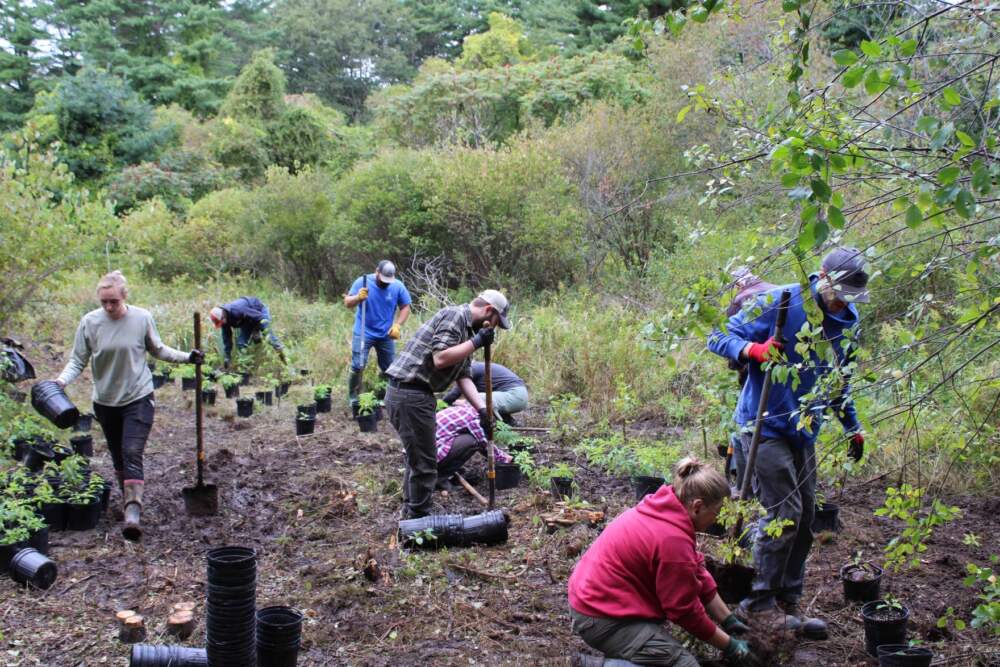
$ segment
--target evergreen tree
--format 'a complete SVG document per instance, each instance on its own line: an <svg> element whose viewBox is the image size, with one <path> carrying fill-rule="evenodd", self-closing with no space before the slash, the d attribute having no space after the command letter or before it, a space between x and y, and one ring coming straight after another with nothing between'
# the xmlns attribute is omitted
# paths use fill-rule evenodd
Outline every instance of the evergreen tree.
<svg viewBox="0 0 1000 667"><path fill-rule="evenodd" d="M6 0L0 7L0 130L20 126L24 116L32 107L47 60L37 44L47 36L39 26L39 5L21 0Z"/></svg>

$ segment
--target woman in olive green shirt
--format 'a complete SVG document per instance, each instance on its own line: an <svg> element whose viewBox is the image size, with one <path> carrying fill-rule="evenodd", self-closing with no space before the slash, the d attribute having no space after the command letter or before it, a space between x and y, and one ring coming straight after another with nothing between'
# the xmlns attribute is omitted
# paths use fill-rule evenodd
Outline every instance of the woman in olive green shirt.
<svg viewBox="0 0 1000 667"><path fill-rule="evenodd" d="M127 539L136 540L141 538L140 518L144 485L143 454L154 416L153 387L151 373L146 362L146 352L160 360L177 363L200 363L204 358L200 351L181 352L167 346L161 341L151 314L146 310L127 304L127 282L119 270L103 276L96 291L102 307L85 314L78 326L70 359L56 381L64 387L78 377L89 361L93 377L93 398L94 413L103 430L123 495L125 520L123 534Z"/></svg>

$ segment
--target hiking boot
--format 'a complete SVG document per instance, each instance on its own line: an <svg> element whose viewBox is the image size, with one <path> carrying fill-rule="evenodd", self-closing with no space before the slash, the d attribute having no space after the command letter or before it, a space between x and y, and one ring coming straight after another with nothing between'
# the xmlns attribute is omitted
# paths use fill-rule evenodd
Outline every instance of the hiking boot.
<svg viewBox="0 0 1000 667"><path fill-rule="evenodd" d="M818 618L806 617L801 615L799 612L798 604L793 602L778 601L779 608L787 614L797 619L800 625L798 631L805 639L824 640L828 638L828 628L826 622Z"/></svg>
<svg viewBox="0 0 1000 667"><path fill-rule="evenodd" d="M435 486L436 490L445 491L449 493L455 492L458 487L458 482L453 477L446 479L438 478Z"/></svg>
<svg viewBox="0 0 1000 667"><path fill-rule="evenodd" d="M739 619L749 626L753 630L799 632L802 622L796 616L787 614L774 603L758 608L751 609L744 599L734 611Z"/></svg>
<svg viewBox="0 0 1000 667"><path fill-rule="evenodd" d="M140 541L142 536L141 521L141 514L144 483L138 480L129 480L124 487L124 525L122 529L123 536L130 541Z"/></svg>

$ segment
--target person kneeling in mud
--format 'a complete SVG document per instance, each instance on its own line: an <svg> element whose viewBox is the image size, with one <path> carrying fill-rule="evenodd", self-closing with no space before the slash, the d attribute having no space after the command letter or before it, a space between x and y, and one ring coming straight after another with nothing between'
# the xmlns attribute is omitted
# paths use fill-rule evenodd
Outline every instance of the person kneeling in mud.
<svg viewBox="0 0 1000 667"><path fill-rule="evenodd" d="M760 664L747 642L732 636L748 632L748 628L735 617L717 593L716 583L705 567L703 555L696 550L695 531L704 531L714 522L731 489L723 475L695 458L685 458L677 464L672 485L666 485L614 519L583 555L570 577L568 588L572 630L591 647L605 654L603 659L579 653L570 663L584 667L642 665L697 667L699 663L663 625L667 620L722 651L730 664L742 667Z"/></svg>
<svg viewBox="0 0 1000 667"><path fill-rule="evenodd" d="M440 411L436 413L436 449L438 488L451 491L453 484L452 478L461 470L463 465L477 452L486 456L487 438L481 424L479 412L466 402ZM497 462L510 463L513 457L495 446Z"/></svg>

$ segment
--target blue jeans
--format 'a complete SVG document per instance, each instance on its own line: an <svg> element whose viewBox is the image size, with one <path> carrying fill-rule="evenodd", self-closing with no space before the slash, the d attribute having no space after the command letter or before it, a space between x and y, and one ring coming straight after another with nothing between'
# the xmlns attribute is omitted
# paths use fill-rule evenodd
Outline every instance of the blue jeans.
<svg viewBox="0 0 1000 667"><path fill-rule="evenodd" d="M362 371L366 365L372 348L376 349L378 366L383 373L387 370L392 363L395 355L395 341L390 338L375 340L366 338L362 343L362 335L354 335L352 339L352 355L351 368L353 372Z"/></svg>
<svg viewBox="0 0 1000 667"><path fill-rule="evenodd" d="M271 318L268 308L264 305L263 312L263 319L260 327L240 327L238 331L236 343L237 349L241 350L245 348L253 341L260 338L261 333L266 332L268 337L269 342L275 350L280 350L284 348L277 337L271 324Z"/></svg>

